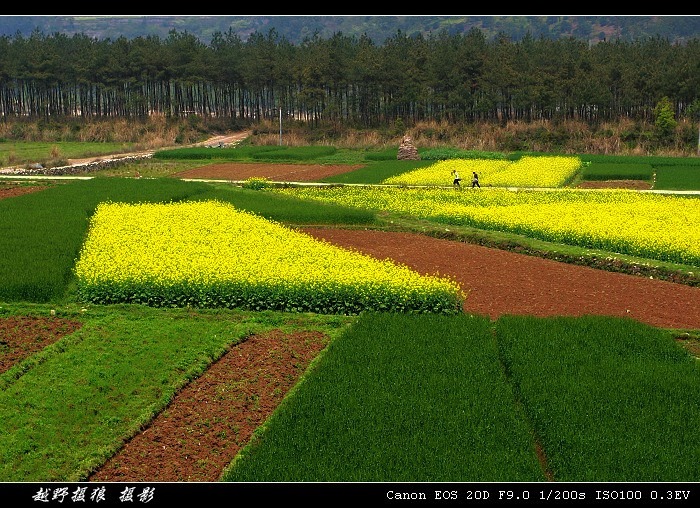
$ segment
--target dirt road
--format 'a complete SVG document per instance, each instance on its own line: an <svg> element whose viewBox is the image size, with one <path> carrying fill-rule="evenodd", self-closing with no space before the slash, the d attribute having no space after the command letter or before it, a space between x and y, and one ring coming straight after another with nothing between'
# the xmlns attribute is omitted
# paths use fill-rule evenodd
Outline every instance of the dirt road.
<svg viewBox="0 0 700 508"><path fill-rule="evenodd" d="M250 136L251 131L242 131L238 132L214 136L202 142L188 146L205 146L214 147L235 145ZM127 153L115 154L77 159L67 159L70 166L86 164L99 161L120 159L130 157L146 157L154 154L157 149ZM159 147L158 149L173 148L171 147ZM181 145L176 148L182 148Z"/></svg>

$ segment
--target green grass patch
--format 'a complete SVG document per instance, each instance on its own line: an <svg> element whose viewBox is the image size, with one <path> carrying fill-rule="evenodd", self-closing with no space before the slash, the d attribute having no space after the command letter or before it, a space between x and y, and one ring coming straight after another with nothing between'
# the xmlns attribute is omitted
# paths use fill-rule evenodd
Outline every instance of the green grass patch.
<svg viewBox="0 0 700 508"><path fill-rule="evenodd" d="M224 481L541 481L543 477L529 429L504 379L488 319L464 315L448 317L430 316L415 318L393 314L365 314L348 330L332 343L311 372L286 400L223 476Z"/></svg>
<svg viewBox="0 0 700 508"><path fill-rule="evenodd" d="M365 158L370 161L390 161L397 160L398 154L398 148L385 148L387 149L369 151L365 154Z"/></svg>
<svg viewBox="0 0 700 508"><path fill-rule="evenodd" d="M595 181L612 180L641 180L648 181L652 180L654 174L654 170L651 164L639 164L633 163L629 164L621 163L596 163L588 166L584 166L581 171L581 176L583 180Z"/></svg>
<svg viewBox="0 0 700 508"><path fill-rule="evenodd" d="M377 224L376 212L357 208L327 204L330 206L319 206L315 203L286 196L223 184L216 184L208 191L199 196L197 200L212 199L230 203L236 207L256 214L268 219L292 225L344 225L348 226L371 225Z"/></svg>
<svg viewBox="0 0 700 508"><path fill-rule="evenodd" d="M259 146L244 145L239 147L227 148L196 147L160 150L156 151L153 156L156 159L191 160L211 159L233 161L261 161L280 162L285 161L294 162L313 161L321 157L329 157L336 153L336 148L329 145L292 147L269 145Z"/></svg>
<svg viewBox="0 0 700 508"><path fill-rule="evenodd" d="M695 437L696 427L690 423L700 420L700 399L696 396L700 379L700 364L667 333L630 319L585 316L580 318L503 317L496 322L497 342L509 376L543 446L549 467L557 481L642 481L696 481L700 476L700 465L697 460L700 448Z"/></svg>
<svg viewBox="0 0 700 508"><path fill-rule="evenodd" d="M672 166L681 165L685 165L700 166L700 158L675 157L667 156L654 156L632 155L614 155L592 154L580 154L581 161L590 162L594 164L603 163L643 164L650 164L655 167L662 165L668 165Z"/></svg>
<svg viewBox="0 0 700 508"><path fill-rule="evenodd" d="M272 152L284 149L282 146L255 146L245 145L229 148L193 147L157 150L153 155L153 159L176 160L192 160L213 159L217 160L248 161L255 160L254 155L266 152Z"/></svg>
<svg viewBox="0 0 700 508"><path fill-rule="evenodd" d="M5 141L0 143L0 166L22 165L31 162L46 163L57 160L97 157L103 155L129 152L134 151L134 143L100 142L37 142Z"/></svg>
<svg viewBox="0 0 700 508"><path fill-rule="evenodd" d="M336 148L331 146L303 146L301 147L285 147L281 150L269 151L254 154L252 159L266 161L288 161L292 162L309 161L313 161L321 157L326 157L331 156L336 152Z"/></svg>
<svg viewBox="0 0 700 508"><path fill-rule="evenodd" d="M460 159L476 159L499 160L503 160L507 159L507 155L504 153L473 150L468 150L442 147L444 148L424 149L419 151L421 159L435 161L439 160Z"/></svg>
<svg viewBox="0 0 700 508"><path fill-rule="evenodd" d="M656 173L655 189L674 190L700 190L700 166L696 165L658 166Z"/></svg>

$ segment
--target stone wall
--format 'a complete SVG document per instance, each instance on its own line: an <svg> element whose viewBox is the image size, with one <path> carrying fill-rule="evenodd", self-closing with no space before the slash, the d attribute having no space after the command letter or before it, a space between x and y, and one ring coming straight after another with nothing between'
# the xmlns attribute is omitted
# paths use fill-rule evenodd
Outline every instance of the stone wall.
<svg viewBox="0 0 700 508"><path fill-rule="evenodd" d="M142 155L128 156L124 157L92 161L87 163L64 166L59 166L50 168L36 167L23 168L19 167L0 169L0 174L5 175L30 176L35 175L46 175L55 176L70 175L86 173L119 166L131 162L152 157L152 153Z"/></svg>

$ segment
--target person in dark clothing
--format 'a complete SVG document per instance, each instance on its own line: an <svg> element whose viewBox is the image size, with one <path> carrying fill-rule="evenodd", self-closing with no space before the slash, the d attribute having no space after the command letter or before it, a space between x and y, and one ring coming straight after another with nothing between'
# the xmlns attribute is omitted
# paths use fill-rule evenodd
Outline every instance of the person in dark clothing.
<svg viewBox="0 0 700 508"><path fill-rule="evenodd" d="M472 188L476 187L480 188L479 179L478 174L475 172L473 172L472 187Z"/></svg>

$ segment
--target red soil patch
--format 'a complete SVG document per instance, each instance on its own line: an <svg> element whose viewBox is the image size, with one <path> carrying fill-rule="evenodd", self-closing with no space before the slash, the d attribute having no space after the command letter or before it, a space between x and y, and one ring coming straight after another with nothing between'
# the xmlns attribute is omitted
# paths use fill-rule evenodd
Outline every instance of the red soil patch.
<svg viewBox="0 0 700 508"><path fill-rule="evenodd" d="M233 348L207 370L205 374L185 387L165 411L156 417L150 426L132 439L98 471L88 479L101 482L144 481L172 482L189 481L215 481L238 452L250 439L254 430L267 419L318 353L327 345L327 337L319 332L302 332L291 334L274 331L267 334L253 336Z"/></svg>
<svg viewBox="0 0 700 508"><path fill-rule="evenodd" d="M364 165L356 165L286 164L252 163L217 163L195 168L171 175L176 178L195 179L206 179L240 181L255 177L266 178L273 181L290 182L311 182L320 180L328 177L346 173L364 167Z"/></svg>
<svg viewBox="0 0 700 508"><path fill-rule="evenodd" d="M580 316L586 314L630 317L657 327L700 329L700 288L632 275L610 272L454 241L433 238L419 234L373 231L328 229L305 229L309 234L346 248L352 248L380 259L390 258L425 274L438 274L452 277L468 295L464 307L466 312L490 316L494 319L505 314L545 316Z"/></svg>
<svg viewBox="0 0 700 508"><path fill-rule="evenodd" d="M79 322L52 317L48 318L17 316L0 318L0 373L7 371L14 365L78 329L82 326Z"/></svg>
<svg viewBox="0 0 700 508"><path fill-rule="evenodd" d="M18 196L39 191L43 190L47 188L47 186L26 186L14 185L0 184L0 199L9 198Z"/></svg>

